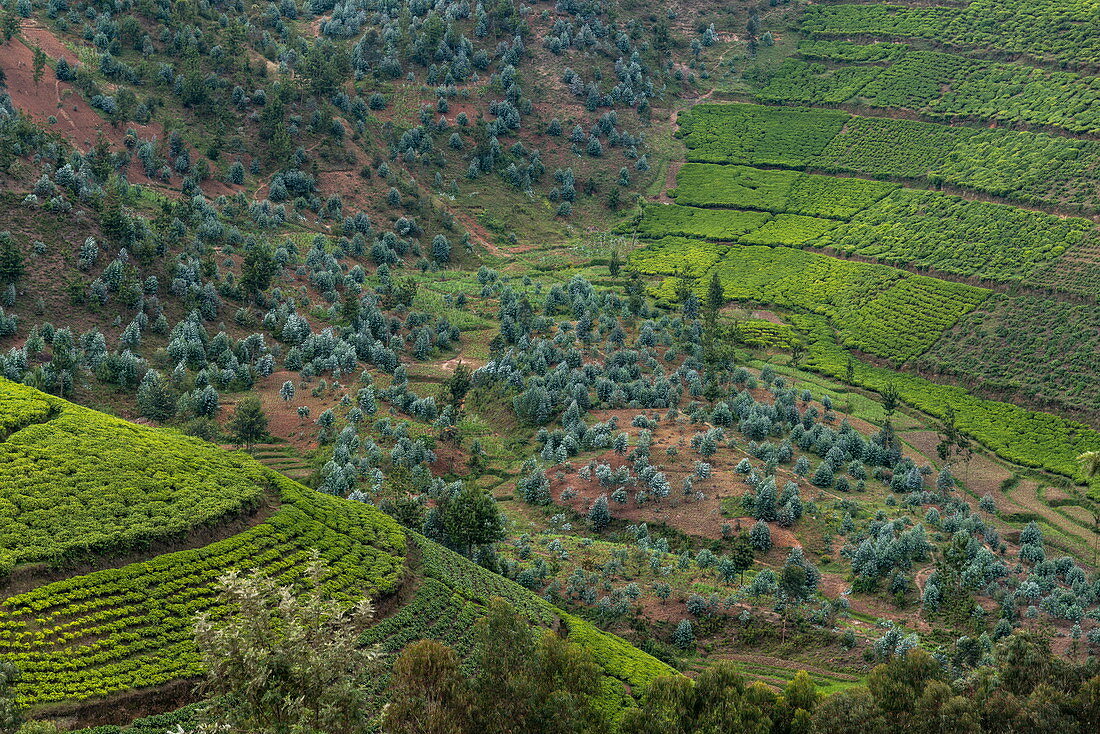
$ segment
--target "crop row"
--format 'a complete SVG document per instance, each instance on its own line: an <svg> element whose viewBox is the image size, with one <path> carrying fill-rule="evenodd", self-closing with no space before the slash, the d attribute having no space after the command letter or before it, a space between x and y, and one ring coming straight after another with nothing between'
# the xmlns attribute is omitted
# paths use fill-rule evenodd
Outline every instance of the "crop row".
<svg viewBox="0 0 1100 734"><path fill-rule="evenodd" d="M699 239L678 237L666 237L648 244L645 248L633 251L630 256L631 267L641 273L649 275L680 273L688 277L701 278L724 256L728 248L724 245Z"/></svg>
<svg viewBox="0 0 1100 734"><path fill-rule="evenodd" d="M827 104L856 103L878 107L912 109L931 117L949 120L960 118L1057 127L1073 133L1094 133L1100 131L1100 90L1087 78L1071 72L1046 70L1015 64L991 62L942 52L917 50L893 51L887 66L866 65L830 67L820 63L788 58L755 95L762 101L776 103ZM817 44L810 47L810 54L817 56L835 53L829 60L845 63L864 63L851 49L866 48L855 44L823 48ZM880 61L870 52L869 61Z"/></svg>
<svg viewBox="0 0 1100 734"><path fill-rule="evenodd" d="M762 227L772 216L766 212L710 209L672 205L655 204L645 207L644 215L637 224L636 233L641 236L658 238L668 235L702 236L710 239L727 240L738 240L743 236Z"/></svg>
<svg viewBox="0 0 1100 734"><path fill-rule="evenodd" d="M552 605L511 580L487 570L443 546L418 539L421 552L421 561L424 574L445 583L449 588L471 600L483 604L494 598L505 599L530 619L546 625L552 624L558 615Z"/></svg>
<svg viewBox="0 0 1100 734"><path fill-rule="evenodd" d="M247 458L215 449L201 440L137 425L57 400L56 413L48 423L32 423L0 442L0 567L8 572L16 563L41 562L61 565L93 555L116 553L153 542L181 537L193 528L214 524L254 507L261 501L266 483L261 466ZM26 395L26 389L0 379L0 395ZM30 406L22 415L41 415L42 400L20 400L15 403Z"/></svg>
<svg viewBox="0 0 1100 734"><path fill-rule="evenodd" d="M864 44L835 40L807 39L799 42L797 48L800 55L806 58L852 63L877 63L895 60L905 55L910 49L909 44L901 43L875 42Z"/></svg>
<svg viewBox="0 0 1100 734"><path fill-rule="evenodd" d="M791 248L731 245L712 271L718 275L726 297L800 309L827 316L837 328L844 345L902 363L925 352L953 323L988 297L989 290L906 273L887 266L844 260ZM686 248L679 260L675 256L675 243L655 242L668 266L687 261L693 254ZM657 296L670 300L675 297L677 281L668 277L657 290ZM695 287L704 292L709 277L698 279ZM664 272L669 275L677 273L678 264ZM632 255L645 257L645 249ZM651 271L657 261L648 261Z"/></svg>
<svg viewBox="0 0 1100 734"><path fill-rule="evenodd" d="M759 170L741 166L688 163L681 171L673 194L678 201L706 206L746 206L779 213L752 231L743 231L747 213L736 210L653 205L645 207L637 232L651 238L671 233L752 244L829 247L891 264L911 265L1002 282L1022 282L1094 234L1094 225L1084 218L1065 218L994 203L967 200L938 192L908 189L879 182L778 170ZM847 214L848 222L804 216L803 212Z"/></svg>
<svg viewBox="0 0 1100 734"><path fill-rule="evenodd" d="M880 392L893 384L904 402L941 419L949 406L955 411L956 424L961 430L1003 458L1014 463L1046 470L1081 480L1080 469L1075 457L1086 451L1100 450L1100 433L1085 424L1045 413L1030 410L1009 403L979 398L961 387L935 383L917 376L867 364L854 359L852 377L854 384ZM809 346L805 367L845 380L850 358L849 353L837 343L831 326L824 318L810 314L793 314L791 320ZM1100 499L1100 486L1093 484L1093 498Z"/></svg>
<svg viewBox="0 0 1100 734"><path fill-rule="evenodd" d="M37 390L14 383L4 381L0 377L0 440L4 440L9 434L31 424L47 420L55 409L53 399Z"/></svg>
<svg viewBox="0 0 1100 734"><path fill-rule="evenodd" d="M842 66L838 68L830 68L820 63L803 61L795 59L786 59L769 79L766 85L757 90L754 95L759 101L773 103L819 104L838 105L863 96L863 90L881 74L882 68L875 66Z"/></svg>
<svg viewBox="0 0 1100 734"><path fill-rule="evenodd" d="M679 114L680 133L690 151L689 161L754 165L771 165L788 168L800 168L817 158L842 129L851 116L841 111L798 108L781 108L744 104L701 104Z"/></svg>
<svg viewBox="0 0 1100 734"><path fill-rule="evenodd" d="M1094 294L1100 289L1100 237L1088 236L1073 252L1051 264L1035 275L1032 283L1037 287L1048 287L1073 293Z"/></svg>
<svg viewBox="0 0 1100 734"><path fill-rule="evenodd" d="M899 189L814 242L815 245L832 247L889 263L912 264L946 272L1007 282L1028 280L1040 267L1057 259L1067 251L1079 246L1084 238L1094 231L1094 225L1084 218L1064 218L993 203L966 200L936 192Z"/></svg>
<svg viewBox="0 0 1100 734"><path fill-rule="evenodd" d="M814 4L804 8L802 30L817 35L865 35L890 38L918 38L967 47L1025 54L1036 59L1053 59L1067 63L1093 66L1100 63L1100 17L1092 0L974 0L958 7L926 6L905 6L882 4Z"/></svg>
<svg viewBox="0 0 1100 734"><path fill-rule="evenodd" d="M723 207L795 214L834 219L848 219L872 205L898 188L897 184L862 179L812 175L786 170L764 170L740 165L719 165L689 162L684 164L677 175L677 186L669 194L682 206Z"/></svg>
<svg viewBox="0 0 1100 734"><path fill-rule="evenodd" d="M1032 132L944 125L901 119L856 116L833 110L813 110L741 104L702 104L680 114L681 131L692 161L857 173L875 177L923 181L932 184L949 184L1025 203L1052 202L1089 209L1100 206L1100 143Z"/></svg>
<svg viewBox="0 0 1100 734"><path fill-rule="evenodd" d="M796 343L800 341L797 334L790 325L783 323L776 323L761 319L751 318L737 321L738 336L741 342L750 346L769 348L789 349Z"/></svg>
<svg viewBox="0 0 1100 734"><path fill-rule="evenodd" d="M15 663L24 674L17 688L24 705L98 697L123 690L154 685L201 672L201 660L194 644L192 626L197 614L208 614L215 618L225 613L217 594L218 579L230 571L259 572L289 586L297 582L315 551L326 561L326 576L320 580L325 593L346 602L395 590L404 573L405 537L395 522L372 507L313 492L271 473L271 481L280 487L283 505L267 521L229 538L201 548L160 555L151 560L58 581L9 598L0 603L0 652Z"/></svg>
<svg viewBox="0 0 1100 734"><path fill-rule="evenodd" d="M632 233L641 237L659 239L667 236L698 237L713 240L751 244L785 245L796 246L809 244L837 225L839 221L793 214L774 214L767 212L704 208L675 205L651 204L644 206L641 215L635 222L622 225L619 231Z"/></svg>

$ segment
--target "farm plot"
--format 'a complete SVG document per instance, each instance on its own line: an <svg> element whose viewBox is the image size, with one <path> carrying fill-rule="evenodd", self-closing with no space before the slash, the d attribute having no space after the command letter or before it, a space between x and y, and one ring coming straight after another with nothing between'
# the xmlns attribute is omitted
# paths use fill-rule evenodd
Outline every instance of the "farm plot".
<svg viewBox="0 0 1100 734"><path fill-rule="evenodd" d="M878 177L952 185L1024 203L1053 203L1090 210L1100 206L1100 143L1032 132L947 126L909 120L848 115L839 111L765 107L745 104L703 104L680 115L681 129L690 161L750 165L772 165L785 168L817 168L831 172L846 172ZM805 130L803 138L783 151L778 148L792 130ZM758 129L770 125L782 130L770 136ZM767 150L756 147L766 139Z"/></svg>
<svg viewBox="0 0 1100 734"><path fill-rule="evenodd" d="M669 235L695 236L718 240L734 240L761 227L771 218L770 214L761 212L715 209L656 204L647 206L636 230L640 236L657 238Z"/></svg>
<svg viewBox="0 0 1100 734"><path fill-rule="evenodd" d="M727 246L699 239L676 237L665 237L631 253L630 258L631 267L641 273L649 275L666 274L681 272L686 276L699 278L706 274L725 254Z"/></svg>
<svg viewBox="0 0 1100 734"><path fill-rule="evenodd" d="M802 30L816 36L839 35L863 35L893 38L920 38L969 48L986 49L1025 54L1036 59L1053 59L1071 64L1093 66L1100 63L1100 19L1094 2L1087 0L975 0L959 7L927 6L906 6L882 4L816 4L805 7Z"/></svg>
<svg viewBox="0 0 1100 734"><path fill-rule="evenodd" d="M1100 309L1089 303L1069 303L1036 297L995 294L979 307L959 320L918 362L921 367L967 379L977 377L985 386L1022 394L1034 401L1090 411L1100 411L1100 334Z"/></svg>
<svg viewBox="0 0 1100 734"><path fill-rule="evenodd" d="M883 108L900 108L918 111L926 116L941 119L994 120L1008 125L1023 124L1057 127L1072 133L1096 133L1100 128L1100 91L1089 78L1069 71L1050 71L1015 63L999 63L935 51L913 50L893 45L888 55L875 50L884 43L867 47L838 41L829 46L814 42L799 47L803 57L827 59L832 66L813 60L787 59L755 96L766 103L837 104L845 102ZM870 47L870 53L861 54L853 50ZM886 66L861 64L888 61Z"/></svg>
<svg viewBox="0 0 1100 734"><path fill-rule="evenodd" d="M34 423L47 421L59 408L55 405L61 401L54 401L51 397L36 390L13 383L3 382L4 389L0 391L0 440L4 439L14 432Z"/></svg>
<svg viewBox="0 0 1100 734"><path fill-rule="evenodd" d="M649 237L670 233L752 244L829 247L896 265L910 265L1001 282L1028 282L1038 271L1080 245L1095 225L1083 218L1065 218L987 202L971 201L938 192L908 189L882 182L712 164L685 164L673 193L678 202L710 207L739 206L777 213L754 230L745 230L745 211L650 206L645 209L638 231Z"/></svg>
<svg viewBox="0 0 1100 734"><path fill-rule="evenodd" d="M776 108L753 105L727 105L703 104L679 115L680 133L691 152L689 160L702 162L768 165L791 168L803 167L807 161L817 157L847 122L850 116L840 111Z"/></svg>
<svg viewBox="0 0 1100 734"><path fill-rule="evenodd" d="M983 289L909 274L886 266L848 261L785 247L748 246L734 245L726 249L724 256L714 267L727 297L802 309L827 316L837 327L845 344L891 360L903 362L922 353L962 315L980 303L990 293ZM686 249L681 259L674 256L675 244L661 242L656 245L669 265L692 257ZM668 278L658 289L658 295L672 299L676 290L676 279ZM696 282L701 293L707 286L705 277ZM664 272L676 274L677 266ZM648 262L652 270L656 261Z"/></svg>
<svg viewBox="0 0 1100 734"><path fill-rule="evenodd" d="M813 175L783 170L766 170L743 166L693 163L684 163L677 176L677 187L669 193L681 205L705 207L723 207L795 214L834 219L848 219L898 188L897 184L861 179Z"/></svg>
<svg viewBox="0 0 1100 734"><path fill-rule="evenodd" d="M992 203L965 200L935 192L899 189L822 237L818 244L896 264L912 264L945 272L1005 282L1027 281L1040 267L1055 260L1079 244L1094 225L1084 218L1063 218Z"/></svg>
<svg viewBox="0 0 1100 734"><path fill-rule="evenodd" d="M180 434L143 427L49 397L44 394L0 379L1 405L13 407L4 420L13 425L27 424L0 444L0 569L9 573L14 565L35 562L63 565L92 556L119 553L154 542L179 538L194 528L211 525L252 509L260 502L268 482L260 466L242 455L210 450L209 444ZM49 410L57 411L47 422L36 422L46 418Z"/></svg>
<svg viewBox="0 0 1100 734"><path fill-rule="evenodd" d="M347 602L395 590L404 572L405 535L395 521L370 506L316 493L270 472L281 490L283 503L278 512L261 525L205 547L158 556L150 560L41 586L0 602L0 651L23 672L16 690L23 705L99 697L119 691L156 685L202 672L201 660L192 636L196 614L223 615L217 592L217 579L231 571L261 573L289 585L300 579L313 553L318 552L328 568L322 582L325 593Z"/></svg>

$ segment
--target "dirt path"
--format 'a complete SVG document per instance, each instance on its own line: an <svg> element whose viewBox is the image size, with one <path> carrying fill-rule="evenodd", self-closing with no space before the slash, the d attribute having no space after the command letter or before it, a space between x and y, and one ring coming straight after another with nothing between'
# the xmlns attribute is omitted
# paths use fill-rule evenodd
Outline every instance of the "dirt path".
<svg viewBox="0 0 1100 734"><path fill-rule="evenodd" d="M484 247L492 254L499 257L506 257L509 253L495 244L491 238L491 234L467 212L463 209L443 207L448 211L460 222L467 231L474 242Z"/></svg>
<svg viewBox="0 0 1100 734"><path fill-rule="evenodd" d="M671 198L668 192L676 186L676 178L684 163L685 162L681 160L670 161L665 179L665 184L661 191L653 200L668 204L672 204L676 202Z"/></svg>

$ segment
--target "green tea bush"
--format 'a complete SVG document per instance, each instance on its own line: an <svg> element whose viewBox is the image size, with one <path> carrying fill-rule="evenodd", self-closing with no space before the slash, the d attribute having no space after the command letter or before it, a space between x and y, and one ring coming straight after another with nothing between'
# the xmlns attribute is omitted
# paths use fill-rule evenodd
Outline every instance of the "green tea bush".
<svg viewBox="0 0 1100 734"><path fill-rule="evenodd" d="M328 573L321 581L326 594L350 604L364 596L394 592L404 575L405 535L396 522L371 506L317 493L265 469L283 504L273 516L246 531L204 547L156 556L150 560L43 585L0 602L0 653L17 664L23 674L18 690L25 705L100 697L123 690L146 687L202 673L201 659L193 639L193 622L197 614L222 615L216 581L228 572L258 572L291 586L303 575L313 552L321 555Z"/></svg>
<svg viewBox="0 0 1100 734"><path fill-rule="evenodd" d="M0 514L6 519L0 532L0 553L15 564L35 562L64 565L94 556L116 554L154 542L174 540L199 527L214 525L252 509L261 501L267 481L262 468L246 456L218 450L200 440L123 421L0 379L0 405L13 407L4 411L4 423L21 427L0 444Z"/></svg>
<svg viewBox="0 0 1100 734"><path fill-rule="evenodd" d="M813 35L866 35L890 38L921 38L964 47L1022 53L1037 59L1053 58L1059 61L1090 66L1100 62L1100 16L1091 0L974 0L962 6L904 6L884 4L815 4L806 8L803 14L803 31Z"/></svg>

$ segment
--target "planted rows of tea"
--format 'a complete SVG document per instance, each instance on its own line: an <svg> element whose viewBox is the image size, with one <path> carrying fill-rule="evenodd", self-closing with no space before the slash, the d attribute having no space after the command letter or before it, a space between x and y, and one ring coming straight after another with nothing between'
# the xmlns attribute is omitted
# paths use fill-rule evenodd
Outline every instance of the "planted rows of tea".
<svg viewBox="0 0 1100 734"><path fill-rule="evenodd" d="M1001 282L1026 282L1037 272L1094 235L1094 225L1084 218L1065 218L993 203L967 200L937 192L901 188L895 184L777 170L761 170L741 166L688 163L680 170L672 195L678 202L695 206L648 205L635 231L643 236L685 235L750 244L826 247L892 264L910 265ZM751 231L745 231L751 212L713 207L741 207L778 213Z"/></svg>
<svg viewBox="0 0 1100 734"><path fill-rule="evenodd" d="M958 318L986 299L989 290L910 274L886 266L845 260L785 247L731 245L716 253L722 257L710 272L717 273L726 297L802 309L827 316L838 329L844 345L901 363L926 351ZM680 273L682 265L689 265L693 273L701 270L690 247L682 248L677 258L677 241L654 243L655 258L645 248L634 255L631 263L645 273L671 275ZM656 291L659 296L673 301L679 281L671 277L665 279ZM696 280L693 286L703 295L710 277L709 273Z"/></svg>
<svg viewBox="0 0 1100 734"><path fill-rule="evenodd" d="M300 579L315 552L321 555L327 569L321 588L334 598L350 603L363 596L395 591L404 573L405 535L391 518L367 505L316 493L279 477L271 477L281 488L283 506L265 522L229 538L200 548L161 555L150 560L47 584L0 602L0 654L13 661L23 673L18 686L19 699L26 705L93 698L128 689L150 686L201 673L201 660L194 642L193 624L197 614L222 615L216 581L228 572L258 572L290 586Z"/></svg>
<svg viewBox="0 0 1100 734"><path fill-rule="evenodd" d="M1100 143L1034 132L942 125L911 120L858 116L835 110L771 107L747 104L702 104L680 114L680 130L691 161L855 173L878 178L918 181L934 185L947 184L1023 203L1050 204L1090 211L1100 206Z"/></svg>
<svg viewBox="0 0 1100 734"><path fill-rule="evenodd" d="M100 555L115 554L154 542L180 539L196 527L211 526L252 509L260 503L268 482L260 466L247 457L216 450L202 440L144 427L58 400L56 414L46 422L32 422L0 442L0 514L6 519L0 538L0 558L8 571L16 564L39 562L62 565ZM15 402L22 412L20 422L45 416L52 399L34 391L39 397ZM2 393L20 396L26 389L0 379Z"/></svg>
<svg viewBox="0 0 1100 734"><path fill-rule="evenodd" d="M946 120L993 120L1006 125L1022 124L1056 127L1072 133L1095 133L1100 130L1100 90L1092 84L1091 79L1069 71L1051 71L1016 63L999 63L936 51L912 50L891 43L887 66L876 65L885 59L873 50L862 55L850 49L867 48L854 44L811 42L800 44L800 53L809 60L787 59L754 95L763 102L792 104L861 104L885 109L896 108L915 110L926 116ZM848 65L837 67L814 59Z"/></svg>

